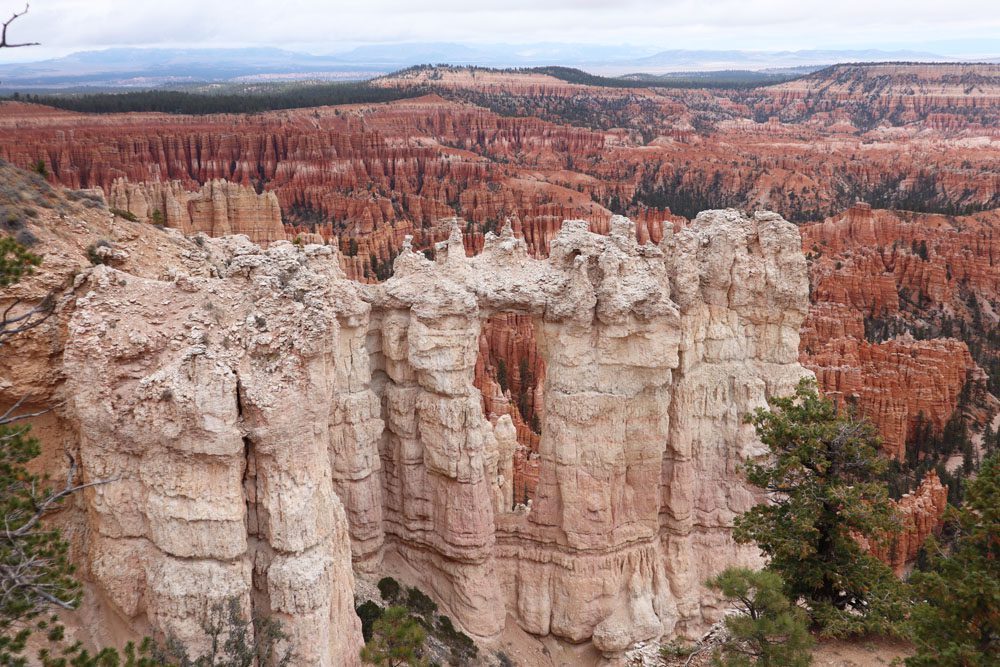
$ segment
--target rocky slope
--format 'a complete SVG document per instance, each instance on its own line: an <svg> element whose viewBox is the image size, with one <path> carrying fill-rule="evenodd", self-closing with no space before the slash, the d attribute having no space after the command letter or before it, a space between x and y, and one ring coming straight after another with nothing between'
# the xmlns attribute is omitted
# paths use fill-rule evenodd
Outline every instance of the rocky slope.
<svg viewBox="0 0 1000 667"><path fill-rule="evenodd" d="M50 285L67 285L58 315L3 358L4 400L31 390L38 404L66 400L48 434L76 454L85 480L114 479L83 494L76 518L84 571L103 600L136 627L169 632L198 647L205 595L232 597L282 620L298 665L353 665L361 637L352 603L354 575L392 573L429 591L461 628L480 639L496 638L510 621L529 632L592 644L612 656L640 638L696 632L721 612L700 582L731 562L755 563L754 553L733 544L727 530L733 516L756 500L733 473L736 462L763 450L740 416L790 388L806 371L797 363L798 329L807 311L807 275L796 228L771 214L747 219L733 212L709 212L657 244L638 245L634 223L616 217L608 235L593 234L584 221L566 223L551 244L550 259L534 259L511 229L486 237L482 254L467 258L459 226L438 246L434 262L404 244L391 279L370 287L346 279L332 247L274 242L266 251L238 237L215 240L115 218L94 199L60 197L26 224L48 255L44 271L17 287L23 297L38 298ZM514 502L516 427L509 415L490 417L475 383L480 350L527 343L481 336L490 317L516 330L531 322L544 371L531 379L545 397L538 409L537 483L527 508ZM87 250L104 240L106 264L90 267ZM509 389L527 380L518 369L511 373Z"/></svg>

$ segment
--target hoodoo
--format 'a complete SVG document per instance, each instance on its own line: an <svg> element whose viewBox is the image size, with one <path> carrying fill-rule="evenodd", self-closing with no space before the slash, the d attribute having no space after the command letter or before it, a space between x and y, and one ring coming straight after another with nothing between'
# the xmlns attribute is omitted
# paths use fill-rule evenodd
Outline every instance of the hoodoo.
<svg viewBox="0 0 1000 667"><path fill-rule="evenodd" d="M736 472L737 463L764 450L743 416L808 373L798 362L798 330L808 311L808 277L798 229L775 214L711 210L657 244L638 244L633 222L616 216L607 237L590 232L585 221L565 221L546 259L533 259L509 228L487 236L481 255L467 258L458 226L430 260L404 246L389 281L369 286L346 279L331 247L274 242L265 250L240 237L175 241L189 246L188 267L156 280L100 265L80 276L79 296L66 333L64 361L68 417L77 429L85 477L118 481L86 490L89 571L119 613L197 647L206 640L200 624L206 599L234 597L279 619L291 638L296 664L343 665L356 663L362 635L352 604L355 576L391 574L420 585L472 636L489 641L511 621L530 633L592 643L605 654L619 653L638 640L698 632L722 612L701 582L730 564L758 562L754 550L734 544L728 531L733 517L757 500ZM475 374L482 322L501 313L531 318L545 370L537 487L526 505L512 494L514 429L510 419L484 414Z"/></svg>

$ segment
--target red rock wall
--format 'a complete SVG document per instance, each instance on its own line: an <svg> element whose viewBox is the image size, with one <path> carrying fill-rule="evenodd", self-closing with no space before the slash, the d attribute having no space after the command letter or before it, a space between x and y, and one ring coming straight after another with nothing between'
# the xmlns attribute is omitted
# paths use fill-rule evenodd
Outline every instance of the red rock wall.
<svg viewBox="0 0 1000 667"><path fill-rule="evenodd" d="M928 536L939 531L947 505L947 489L940 481L936 473L932 470L925 476L920 485L913 493L906 494L895 504L901 525L900 531L889 539L886 545L870 547L872 553L892 567L898 575L902 575L909 564L916 560L918 553Z"/></svg>
<svg viewBox="0 0 1000 667"><path fill-rule="evenodd" d="M542 425L539 420L543 410L543 392L545 365L536 348L534 327L530 317L522 314L500 314L487 319L481 328L479 355L475 369L475 385L482 393L484 415L488 416L509 414L515 426L519 445L514 456L514 502L522 503L534 496L538 481L539 464L538 449ZM506 377L506 391L501 387L499 379L501 363ZM526 371L526 377L522 377L522 370Z"/></svg>
<svg viewBox="0 0 1000 667"><path fill-rule="evenodd" d="M957 407L959 395L967 380L983 378L965 342L942 336L923 341L904 335L881 342L866 341L865 322L897 322L915 330L940 331L946 318L972 320L968 295L995 302L1000 291L1000 211L958 218L876 210L860 204L840 216L802 228L804 249L813 256L810 265L813 306L801 332L800 357L803 364L815 371L823 392L856 408L878 425L888 454L900 459L920 413L939 431Z"/></svg>

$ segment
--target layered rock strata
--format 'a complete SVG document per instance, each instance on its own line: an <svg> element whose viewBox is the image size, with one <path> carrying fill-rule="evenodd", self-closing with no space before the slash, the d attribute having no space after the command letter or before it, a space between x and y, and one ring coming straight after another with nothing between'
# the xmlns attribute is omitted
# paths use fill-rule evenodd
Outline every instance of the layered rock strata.
<svg viewBox="0 0 1000 667"><path fill-rule="evenodd" d="M263 245L286 237L283 225L280 205L274 192L256 193L252 188L218 179L207 182L198 191L188 191L181 181L134 183L119 177L110 185L109 206L130 212L143 221L160 223L188 234L202 233L216 237L240 234L248 236L251 241Z"/></svg>
<svg viewBox="0 0 1000 667"><path fill-rule="evenodd" d="M1000 216L996 210L962 217L877 210L860 203L841 215L802 228L804 249L809 253L812 307L802 330L801 363L815 371L822 391L835 399L854 406L880 428L886 454L902 460L906 444L920 424L930 424L938 434L957 408L966 383L981 384L987 380L969 351L978 348L978 361L993 374L998 366L991 333L997 326L997 295L1000 290L1000 237L996 231Z"/></svg>
<svg viewBox="0 0 1000 667"><path fill-rule="evenodd" d="M509 228L499 237L489 235L481 256L467 258L458 228L437 250L435 263L407 249L397 260L393 278L373 290L382 332L375 366L385 371L386 436L383 446L387 541L465 628L481 638L498 634L508 613L527 631L578 641L592 639L599 650L612 654L641 639L698 629L714 611L700 584L707 576L733 562L753 562L754 554L733 544L727 530L733 517L756 500L735 476L736 463L763 450L742 415L765 404L766 396L787 391L806 373L797 362L798 327L806 313L806 271L795 228L772 214L748 220L732 211L701 215L690 227L657 245L638 246L631 222L615 218L610 236L593 235L585 222L567 222L553 243L550 260L534 260ZM473 383L481 323L498 312L531 316L545 368L538 489L529 511L510 510L509 454L498 456L513 431L505 418L490 426Z"/></svg>
<svg viewBox="0 0 1000 667"><path fill-rule="evenodd" d="M715 211L656 244L638 244L633 222L615 217L608 236L592 233L585 221L568 221L552 242L550 259L534 259L510 228L486 236L482 254L468 258L458 226L430 260L404 243L391 279L376 286L346 280L332 247L275 242L265 251L239 237L182 241L203 267L150 279L100 265L80 277L63 360L69 417L79 430L79 460L86 480L115 480L86 491L88 571L118 613L197 647L206 640L200 624L211 603L232 597L283 622L297 665L354 664L361 641L350 572L397 573L430 593L461 628L480 640L498 637L509 617L528 632L593 643L603 653L616 654L637 640L696 632L722 612L701 582L727 565L759 563L754 551L731 542L731 520L757 500L735 472L738 462L765 451L742 416L788 390L807 372L797 363L798 331L808 307L808 281L797 229L776 215ZM537 353L545 366L536 494L527 508L514 498L516 427L510 415L488 417L475 382L484 321L499 314L528 319L537 335Z"/></svg>
<svg viewBox="0 0 1000 667"><path fill-rule="evenodd" d="M68 328L64 365L68 410L79 429L79 458L86 480L114 480L85 491L91 539L88 568L100 589L126 619L144 615L155 630L177 638L197 656L207 648L202 623L212 604L236 598L244 608L270 614L284 625L296 665L347 665L356 663L361 641L359 621L353 610L352 542L361 568L381 544L380 488L375 442L382 429L377 398L369 389L370 373L364 343L369 307L353 284L343 278L329 249L317 245L302 253L286 242L265 253L242 237L205 244L204 262L214 269L210 278L175 272L171 280L152 280L98 266L90 273Z"/></svg>

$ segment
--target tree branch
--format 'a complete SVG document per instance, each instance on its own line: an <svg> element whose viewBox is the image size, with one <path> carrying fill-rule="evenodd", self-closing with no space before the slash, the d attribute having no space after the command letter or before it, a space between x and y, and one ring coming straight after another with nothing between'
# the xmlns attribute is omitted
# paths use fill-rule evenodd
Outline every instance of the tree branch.
<svg viewBox="0 0 1000 667"><path fill-rule="evenodd" d="M62 406L64 402L57 403L52 407L29 413L15 414L20 407L31 395L24 395L12 406L5 412L0 415L0 426L4 426L16 422L40 416L49 413L56 407Z"/></svg>
<svg viewBox="0 0 1000 667"><path fill-rule="evenodd" d="M94 481L79 485L74 485L73 480L76 475L77 466L74 458L67 451L67 456L70 462L70 467L67 477L66 486L59 492L51 494L35 507L34 513L23 525L12 531L6 527L5 534L6 538L12 541L17 538L24 537L52 507L62 499L76 492L87 488L118 481L120 477Z"/></svg>
<svg viewBox="0 0 1000 667"><path fill-rule="evenodd" d="M5 308L0 318L0 345L4 344L7 339L15 335L39 326L56 312L56 292L50 292L36 305L19 315L11 315L11 311L21 303L21 299L16 299Z"/></svg>
<svg viewBox="0 0 1000 667"><path fill-rule="evenodd" d="M34 42L11 44L7 42L7 32L8 26L18 18L28 13L30 4L26 3L25 8L22 12L19 13L15 12L12 17L2 24L2 35L0 35L0 48L14 48L40 45L40 43Z"/></svg>

